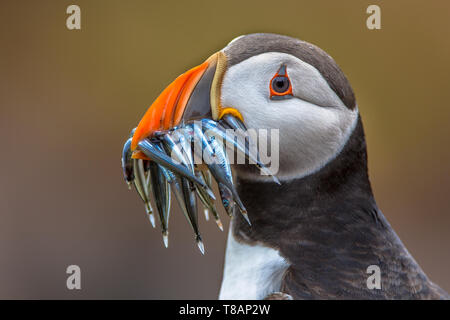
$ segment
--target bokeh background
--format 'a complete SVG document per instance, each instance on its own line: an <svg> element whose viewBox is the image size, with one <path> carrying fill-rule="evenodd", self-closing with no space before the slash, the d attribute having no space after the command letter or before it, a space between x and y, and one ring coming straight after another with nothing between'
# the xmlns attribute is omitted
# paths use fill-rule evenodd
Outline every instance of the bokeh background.
<svg viewBox="0 0 450 320"><path fill-rule="evenodd" d="M354 88L367 135L371 181L378 204L410 251L433 281L450 291L450 1L367 1L363 0L345 1L198 1L5 1L0 3L0 140L3 144L0 165L0 298L44 299L151 298L215 299L220 287L226 236L211 222L200 221L207 253L204 257L198 252L187 223L178 211L172 214L170 248L164 250L159 230L151 229L137 194L129 191L122 179L120 152L125 138L161 90L177 76L223 47L237 35L255 32L270 32L290 35L316 44L333 56L349 78ZM65 24L67 6L73 3L81 7L82 31L68 31ZM382 30L371 31L365 27L368 4L379 4L382 11ZM71 264L80 265L82 272L82 290L66 290L66 267Z"/></svg>

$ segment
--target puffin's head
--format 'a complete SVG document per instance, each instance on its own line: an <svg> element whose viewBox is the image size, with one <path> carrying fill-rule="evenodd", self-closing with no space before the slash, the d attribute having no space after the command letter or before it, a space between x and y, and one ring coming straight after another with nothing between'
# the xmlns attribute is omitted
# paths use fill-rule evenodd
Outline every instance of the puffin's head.
<svg viewBox="0 0 450 320"><path fill-rule="evenodd" d="M154 131L169 129L184 122L197 119L208 118L218 120L229 113L241 119L249 129L279 129L279 170L277 175L281 180L304 176L319 169L336 156L345 144L357 121L358 113L352 89L346 78L332 58L316 46L290 37L271 34L251 34L236 38L222 50L214 54L203 63L181 75L162 92L141 120L133 136L132 149L136 148L139 141L151 135ZM245 169L239 170L240 174L256 179L265 178Z"/></svg>

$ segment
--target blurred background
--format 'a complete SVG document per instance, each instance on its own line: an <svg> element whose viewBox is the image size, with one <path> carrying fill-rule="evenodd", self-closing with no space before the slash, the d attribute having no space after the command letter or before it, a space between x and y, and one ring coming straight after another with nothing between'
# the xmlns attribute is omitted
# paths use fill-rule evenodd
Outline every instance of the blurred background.
<svg viewBox="0 0 450 320"><path fill-rule="evenodd" d="M128 190L123 180L120 163L121 148L126 137L158 94L178 75L198 64L238 35L256 32L270 32L288 35L314 43L334 57L352 83L366 130L371 180L378 204L409 250L432 280L450 291L450 33L450 1L323 1L230 1L213 3L209 1L9 1L0 3L0 134L3 147L0 162L0 298L43 299L51 298L72 299L85 298L216 299L221 281L226 234L219 231L212 221L207 223L199 216L207 253L204 257L199 253L187 223L178 211L172 214L170 247L164 250L160 231L151 228L138 195ZM72 264L80 265L82 274L82 290L69 291L66 287L66 267ZM371 31L366 28L366 9L371 3L381 6L382 29ZM66 27L66 7L74 3L81 7L81 30L70 31Z"/></svg>

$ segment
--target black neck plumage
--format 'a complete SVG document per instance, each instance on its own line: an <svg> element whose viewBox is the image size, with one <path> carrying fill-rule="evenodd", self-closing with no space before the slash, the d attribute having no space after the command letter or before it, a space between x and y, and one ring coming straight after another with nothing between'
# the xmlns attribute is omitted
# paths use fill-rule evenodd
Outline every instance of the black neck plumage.
<svg viewBox="0 0 450 320"><path fill-rule="evenodd" d="M237 179L238 192L247 209L252 226L248 225L240 215L236 214L233 223L234 236L239 240L248 244L257 243L277 249L280 253L291 265L285 276L282 289L296 298L395 298L432 296L434 292L431 284L400 241L383 215L378 209L373 196L368 176L366 146L361 120L359 120L346 145L337 157L316 173L278 185L256 181ZM367 284L368 275L367 268L372 265L378 266L381 271L381 289L368 289Z"/></svg>

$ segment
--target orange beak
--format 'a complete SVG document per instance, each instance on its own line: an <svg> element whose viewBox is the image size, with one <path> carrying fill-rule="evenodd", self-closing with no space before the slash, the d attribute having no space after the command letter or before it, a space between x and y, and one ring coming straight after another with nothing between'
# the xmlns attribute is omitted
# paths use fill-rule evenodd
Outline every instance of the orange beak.
<svg viewBox="0 0 450 320"><path fill-rule="evenodd" d="M220 113L220 87L226 65L226 57L222 52L218 52L210 57L202 64L191 69L178 77L163 91L149 108L139 123L132 138L131 150L135 151L132 158L144 158L142 153L135 150L139 142L144 139L151 136L155 131L171 129L184 121L208 117L213 119L217 119Z"/></svg>

